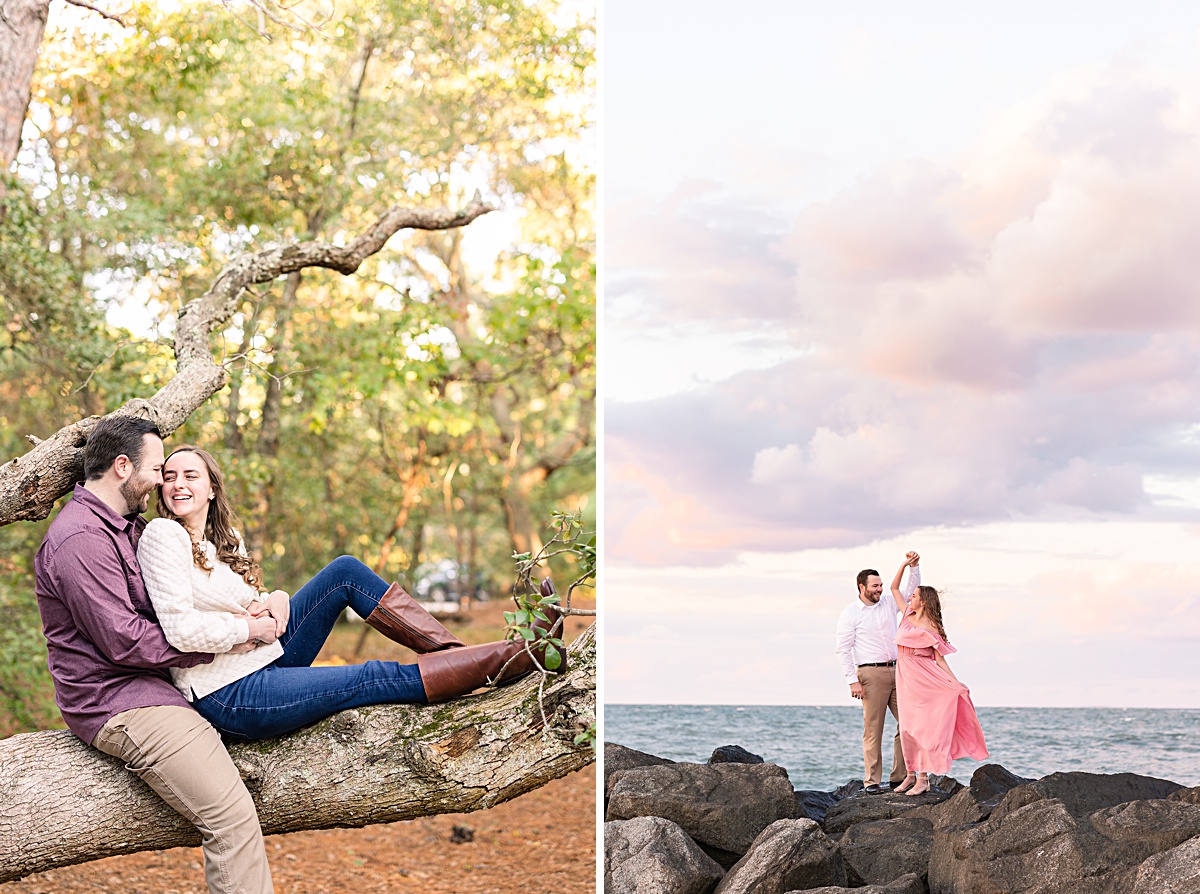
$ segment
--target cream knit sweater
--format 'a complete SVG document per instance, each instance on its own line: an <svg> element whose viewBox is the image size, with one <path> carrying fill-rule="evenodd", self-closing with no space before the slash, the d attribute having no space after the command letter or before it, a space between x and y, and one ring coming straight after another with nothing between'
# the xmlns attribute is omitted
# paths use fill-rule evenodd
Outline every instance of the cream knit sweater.
<svg viewBox="0 0 1200 894"><path fill-rule="evenodd" d="M192 555L190 535L182 525L169 519L157 518L150 521L139 540L138 559L147 591L168 641L180 651L217 652L211 663L188 668L170 668L174 684L189 701L203 697L270 664L284 654L279 642L261 646L249 652L229 654L231 647L250 638L246 610L252 603L264 601L267 594L258 592L227 565L217 561L215 546L202 543L213 572L206 572L195 565Z"/></svg>

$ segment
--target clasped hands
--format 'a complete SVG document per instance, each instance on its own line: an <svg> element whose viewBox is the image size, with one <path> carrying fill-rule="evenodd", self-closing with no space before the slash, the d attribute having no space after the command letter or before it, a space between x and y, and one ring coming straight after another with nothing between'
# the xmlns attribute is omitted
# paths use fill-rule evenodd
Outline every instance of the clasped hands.
<svg viewBox="0 0 1200 894"><path fill-rule="evenodd" d="M230 649L231 654L251 651L260 645L274 642L285 632L290 616L290 596L286 591L274 590L264 602L252 603L245 612L235 615L247 619L249 630L249 638L247 642L237 644Z"/></svg>

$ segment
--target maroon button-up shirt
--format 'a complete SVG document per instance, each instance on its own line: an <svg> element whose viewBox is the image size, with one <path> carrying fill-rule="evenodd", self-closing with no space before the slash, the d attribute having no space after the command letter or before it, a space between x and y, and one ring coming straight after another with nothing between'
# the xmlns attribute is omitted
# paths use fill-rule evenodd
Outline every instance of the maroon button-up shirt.
<svg viewBox="0 0 1200 894"><path fill-rule="evenodd" d="M131 708L164 705L190 706L170 681L168 666L188 667L212 661L213 654L178 651L167 642L148 598L136 557L137 542L147 521L138 514L122 517L78 483L71 498L50 526L35 558L36 591L49 653L49 668L55 685L56 701L67 726L89 745L109 718Z"/></svg>

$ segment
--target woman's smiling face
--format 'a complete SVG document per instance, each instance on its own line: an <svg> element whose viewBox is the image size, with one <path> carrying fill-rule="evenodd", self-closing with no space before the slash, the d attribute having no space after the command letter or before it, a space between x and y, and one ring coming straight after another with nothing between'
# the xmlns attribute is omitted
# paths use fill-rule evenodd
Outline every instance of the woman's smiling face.
<svg viewBox="0 0 1200 894"><path fill-rule="evenodd" d="M173 514L182 520L189 529L199 532L203 531L213 491L210 479L203 460L196 453L189 451L180 451L169 457L163 468L162 494L164 503Z"/></svg>

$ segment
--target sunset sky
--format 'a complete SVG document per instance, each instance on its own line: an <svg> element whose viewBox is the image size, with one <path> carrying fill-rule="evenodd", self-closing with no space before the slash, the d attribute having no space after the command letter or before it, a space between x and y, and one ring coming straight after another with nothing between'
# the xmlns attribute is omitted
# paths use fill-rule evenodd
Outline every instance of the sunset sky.
<svg viewBox="0 0 1200 894"><path fill-rule="evenodd" d="M854 574L870 565L889 579L908 548L921 551L925 582L941 588L954 668L980 705L1086 705L1200 707L1200 238L1200 12L1190 3L1041 3L783 4L754 0L737 6L605 0L603 333L605 702L853 705L832 653L836 615L855 598Z"/></svg>

